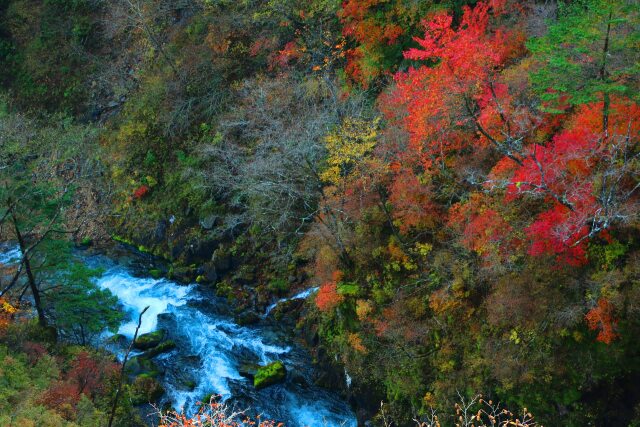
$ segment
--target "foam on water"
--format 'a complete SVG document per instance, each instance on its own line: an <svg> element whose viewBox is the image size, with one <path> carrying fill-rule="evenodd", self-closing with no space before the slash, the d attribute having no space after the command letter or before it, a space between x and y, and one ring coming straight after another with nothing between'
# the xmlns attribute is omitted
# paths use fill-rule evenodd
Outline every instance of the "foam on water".
<svg viewBox="0 0 640 427"><path fill-rule="evenodd" d="M179 286L164 279L136 278L126 271L117 267L109 270L97 280L97 284L101 287L109 290L116 295L129 314L129 319L120 326L118 333L132 338L136 329L139 315L145 307L149 307L142 319L139 334L155 331L157 324L157 316L168 311L169 306L183 306L189 299L189 295L194 286Z"/></svg>
<svg viewBox="0 0 640 427"><path fill-rule="evenodd" d="M9 265L15 264L19 262L22 255L22 253L17 245L2 245L0 248L0 264Z"/></svg>
<svg viewBox="0 0 640 427"><path fill-rule="evenodd" d="M339 409L327 405L327 402L322 399L301 401L294 393L286 392L286 407L288 408L289 416L296 421L299 426L310 427L326 427L328 426L335 427L339 426L344 427L357 427L357 423L355 419L345 419L344 414L337 411L332 411L332 409Z"/></svg>
<svg viewBox="0 0 640 427"><path fill-rule="evenodd" d="M189 340L191 353L198 355L202 363L200 368L192 374L198 378L198 386L192 391L182 391L174 390L170 392L172 399L177 407L192 409L197 400L209 393L219 395L225 398L231 397L231 391L229 385L230 380L244 380L238 371L239 364L233 356L246 350L258 357L261 363L267 363L290 350L289 347L282 347L265 343L257 331L243 327L229 321L192 309L175 308L172 312L176 315L177 325L176 333Z"/></svg>

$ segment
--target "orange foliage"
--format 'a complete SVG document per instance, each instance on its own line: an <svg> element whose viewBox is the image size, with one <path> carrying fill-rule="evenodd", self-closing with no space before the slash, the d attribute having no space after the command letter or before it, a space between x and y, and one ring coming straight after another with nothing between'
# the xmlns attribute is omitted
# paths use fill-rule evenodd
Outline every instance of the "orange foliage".
<svg viewBox="0 0 640 427"><path fill-rule="evenodd" d="M358 333L349 333L348 336L348 342L351 348L360 353L366 354L369 350L364 345L360 336Z"/></svg>
<svg viewBox="0 0 640 427"><path fill-rule="evenodd" d="M297 44L297 41L290 41L286 43L282 50L271 56L269 63L269 69L272 70L279 68L285 68L289 66L292 61L301 57L301 51Z"/></svg>
<svg viewBox="0 0 640 427"><path fill-rule="evenodd" d="M228 407L223 403L216 402L214 397L209 403L201 405L197 413L190 417L184 414L173 411L160 414L160 418L159 427L242 427L246 426L259 427L283 427L284 423L278 423L268 420L261 420L259 416L255 419L251 419L245 415L243 411L235 411Z"/></svg>
<svg viewBox="0 0 640 427"><path fill-rule="evenodd" d="M613 307L611 303L603 297L598 300L597 306L593 308L585 315L585 319L590 330L596 331L597 329L598 333L596 340L605 344L609 344L619 336L615 331L617 323L613 316Z"/></svg>
<svg viewBox="0 0 640 427"><path fill-rule="evenodd" d="M485 200L481 193L473 193L467 202L454 205L449 212L449 225L460 230L462 234L462 242L465 247L485 257L490 255L508 252L513 249L513 241L507 239L513 228L505 221L497 210L492 208L492 199Z"/></svg>
<svg viewBox="0 0 640 427"><path fill-rule="evenodd" d="M318 293L316 297L316 304L319 310L323 312L327 312L332 310L340 304L344 300L344 296L337 292L337 283L334 281L323 284L320 287Z"/></svg>
<svg viewBox="0 0 640 427"><path fill-rule="evenodd" d="M413 228L422 229L430 229L435 227L439 221L440 214L436 206L431 199L431 190L430 186L421 184L418 178L410 168L401 168L395 175L392 183L389 188L390 193L389 200L393 205L394 209L393 214L400 230L404 233Z"/></svg>

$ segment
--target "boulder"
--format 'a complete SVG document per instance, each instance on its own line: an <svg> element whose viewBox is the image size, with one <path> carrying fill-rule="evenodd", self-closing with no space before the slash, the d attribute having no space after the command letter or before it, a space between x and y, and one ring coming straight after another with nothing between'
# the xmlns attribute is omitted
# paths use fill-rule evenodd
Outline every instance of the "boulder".
<svg viewBox="0 0 640 427"><path fill-rule="evenodd" d="M126 372L130 375L137 375L144 374L148 376L155 377L160 375L160 371L157 365L147 358L138 356L136 356L128 360L126 367Z"/></svg>
<svg viewBox="0 0 640 427"><path fill-rule="evenodd" d="M156 268L151 268L153 269L149 269L148 272L151 277L155 279L159 279L161 278L163 274L161 270Z"/></svg>
<svg viewBox="0 0 640 427"><path fill-rule="evenodd" d="M122 334L114 334L114 335L108 338L106 342L111 343L121 347L125 347L127 345L128 341L127 337Z"/></svg>
<svg viewBox="0 0 640 427"><path fill-rule="evenodd" d="M238 371L240 375L246 378L252 379L253 380L256 374L260 368L260 365L252 363L242 363L239 368Z"/></svg>
<svg viewBox="0 0 640 427"><path fill-rule="evenodd" d="M161 220L156 223L156 226L153 233L153 242L157 244L163 243L165 240L168 226L168 222L164 220Z"/></svg>
<svg viewBox="0 0 640 427"><path fill-rule="evenodd" d="M164 340L165 336L165 331L162 329L156 331L140 335L136 339L133 344L133 348L140 350L147 350L157 346Z"/></svg>
<svg viewBox="0 0 640 427"><path fill-rule="evenodd" d="M202 228L206 230L212 230L214 226L219 225L220 221L220 217L218 215L212 214L211 214L200 220L199 222Z"/></svg>
<svg viewBox="0 0 640 427"><path fill-rule="evenodd" d="M286 379L286 369L282 361L276 361L267 365L258 367L258 368L254 376L254 388L259 389L282 382Z"/></svg>
<svg viewBox="0 0 640 427"><path fill-rule="evenodd" d="M212 262L208 262L201 265L198 269L199 278L201 278L201 282L203 282L215 284L218 279L218 275L215 267Z"/></svg>
<svg viewBox="0 0 640 427"><path fill-rule="evenodd" d="M175 342L171 340L166 341L162 342L156 346L144 352L141 356L145 358L152 358L158 355L163 353L168 352L176 348Z"/></svg>
<svg viewBox="0 0 640 427"><path fill-rule="evenodd" d="M260 322L261 318L255 311L247 310L237 315L235 320L238 325L243 326L252 325Z"/></svg>
<svg viewBox="0 0 640 427"><path fill-rule="evenodd" d="M271 311L270 315L276 320L280 322L294 324L296 323L300 316L300 313L305 303L305 299L292 299L281 302Z"/></svg>
<svg viewBox="0 0 640 427"><path fill-rule="evenodd" d="M226 252L226 250L222 248L217 248L213 253L211 260L217 272L222 273L228 272L231 267L232 261L231 255Z"/></svg>

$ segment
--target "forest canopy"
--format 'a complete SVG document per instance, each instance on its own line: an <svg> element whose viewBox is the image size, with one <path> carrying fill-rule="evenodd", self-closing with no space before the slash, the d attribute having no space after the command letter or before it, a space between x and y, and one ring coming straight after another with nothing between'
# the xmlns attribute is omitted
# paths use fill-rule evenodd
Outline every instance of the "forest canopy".
<svg viewBox="0 0 640 427"><path fill-rule="evenodd" d="M169 267L152 273L211 289L245 318L298 291L318 287L316 294L289 313L276 310L277 320L305 341L318 365L335 374L319 382L347 396L360 421L407 426L438 413L449 414L459 400L481 405L479 394L518 413L532 413L541 425L640 426L640 79L640 5L632 0L521 1L517 0L280 0L0 0L0 242L17 242L21 255L17 266L0 265L0 358L16 369L8 387L0 380L0 413L21 400L20 416L40 426L44 411L70 425L100 425L118 382L107 356L92 348L104 330L116 330L122 318L116 297L94 285L97 272L76 262L72 253L81 247L107 248L119 242L164 261ZM99 382L80 387L77 373L89 364ZM453 417L441 416L442 425L454 425ZM31 338L18 338L28 328Z"/></svg>

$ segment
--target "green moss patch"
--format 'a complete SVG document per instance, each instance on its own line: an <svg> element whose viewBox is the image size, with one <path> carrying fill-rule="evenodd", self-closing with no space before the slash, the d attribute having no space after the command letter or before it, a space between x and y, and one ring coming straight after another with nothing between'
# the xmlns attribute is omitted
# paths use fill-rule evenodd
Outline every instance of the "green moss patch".
<svg viewBox="0 0 640 427"><path fill-rule="evenodd" d="M158 346L163 340L165 336L165 330L158 330L150 333L143 334L137 337L133 344L133 347L140 350L147 350Z"/></svg>
<svg viewBox="0 0 640 427"><path fill-rule="evenodd" d="M254 388L260 389L278 383L283 382L286 377L286 369L282 361L276 361L267 365L258 367L257 371L254 377Z"/></svg>

